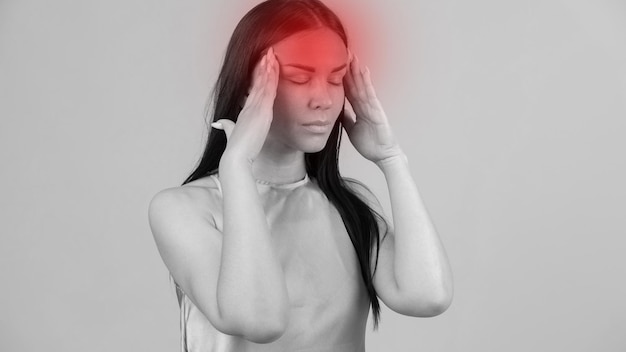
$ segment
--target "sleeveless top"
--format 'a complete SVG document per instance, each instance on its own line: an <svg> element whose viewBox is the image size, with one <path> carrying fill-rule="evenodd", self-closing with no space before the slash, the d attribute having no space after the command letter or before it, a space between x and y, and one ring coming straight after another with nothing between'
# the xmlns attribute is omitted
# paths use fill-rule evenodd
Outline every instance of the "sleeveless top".
<svg viewBox="0 0 626 352"><path fill-rule="evenodd" d="M181 352L304 351L323 351L364 352L365 332L370 302L361 274L357 256L340 214L315 182L305 175L304 179L292 183L274 184L260 180L256 181L258 191L285 276L291 308L289 325L285 333L276 341L266 344L257 344L239 337L225 334L216 329L176 283L176 291L180 310ZM205 188L212 194L210 207L218 230L223 231L222 190L218 174L208 176L215 184Z"/></svg>

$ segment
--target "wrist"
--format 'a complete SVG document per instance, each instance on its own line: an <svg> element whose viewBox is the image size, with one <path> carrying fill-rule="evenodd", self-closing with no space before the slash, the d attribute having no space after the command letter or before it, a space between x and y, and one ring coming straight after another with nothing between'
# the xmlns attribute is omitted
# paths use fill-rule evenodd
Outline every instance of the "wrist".
<svg viewBox="0 0 626 352"><path fill-rule="evenodd" d="M234 151L228 150L228 147L222 155L219 163L219 167L220 171L224 170L228 172L231 170L237 171L246 170L251 170L253 161L246 157Z"/></svg>
<svg viewBox="0 0 626 352"><path fill-rule="evenodd" d="M375 163L379 168L383 169L388 166L394 164L399 163L408 164L408 159L405 153L401 151L398 153L380 160L376 161Z"/></svg>

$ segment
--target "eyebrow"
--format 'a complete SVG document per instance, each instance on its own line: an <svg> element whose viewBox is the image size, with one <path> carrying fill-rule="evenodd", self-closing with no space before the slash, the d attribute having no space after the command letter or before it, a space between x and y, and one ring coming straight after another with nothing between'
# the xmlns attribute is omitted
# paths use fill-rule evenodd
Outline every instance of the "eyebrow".
<svg viewBox="0 0 626 352"><path fill-rule="evenodd" d="M315 72L315 68L314 67L298 64L287 64L282 66L289 66L294 67L307 71L311 72ZM341 70L346 67L346 64L344 64L340 66L333 69L332 70L333 73Z"/></svg>

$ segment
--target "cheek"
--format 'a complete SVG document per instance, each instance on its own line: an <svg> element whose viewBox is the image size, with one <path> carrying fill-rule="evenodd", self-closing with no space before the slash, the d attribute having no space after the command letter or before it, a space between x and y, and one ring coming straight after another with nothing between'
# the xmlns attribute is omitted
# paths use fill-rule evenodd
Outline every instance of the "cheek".
<svg viewBox="0 0 626 352"><path fill-rule="evenodd" d="M339 112L343 106L343 105L345 101L345 92L343 87L337 87L337 89L334 89L332 95L333 104L333 108L337 110L337 112Z"/></svg>
<svg viewBox="0 0 626 352"><path fill-rule="evenodd" d="M289 112L295 113L307 107L309 100L310 93L306 87L301 87L288 84L279 81L277 88L276 96L274 102L274 112L278 114L289 114ZM328 89L333 105L332 109L337 111L338 114L344 104L345 96L344 86L330 86Z"/></svg>
<svg viewBox="0 0 626 352"><path fill-rule="evenodd" d="M333 87L332 94L334 103L335 102L339 102L341 106L342 105L344 101L345 95L344 87L342 86L336 86L338 87Z"/></svg>
<svg viewBox="0 0 626 352"><path fill-rule="evenodd" d="M274 108L275 112L287 112L296 108L300 104L299 101L300 101L299 94L295 90L288 86L279 82L276 93L276 96L274 102Z"/></svg>

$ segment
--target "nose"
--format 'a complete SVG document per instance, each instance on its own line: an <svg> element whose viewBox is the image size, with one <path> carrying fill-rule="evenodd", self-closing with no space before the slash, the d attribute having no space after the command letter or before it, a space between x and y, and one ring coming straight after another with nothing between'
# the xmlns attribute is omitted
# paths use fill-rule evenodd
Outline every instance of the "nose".
<svg viewBox="0 0 626 352"><path fill-rule="evenodd" d="M313 109L318 109L325 110L331 107L332 103L332 100L330 95L329 88L325 80L316 79L314 84L312 88L312 93L309 105Z"/></svg>

